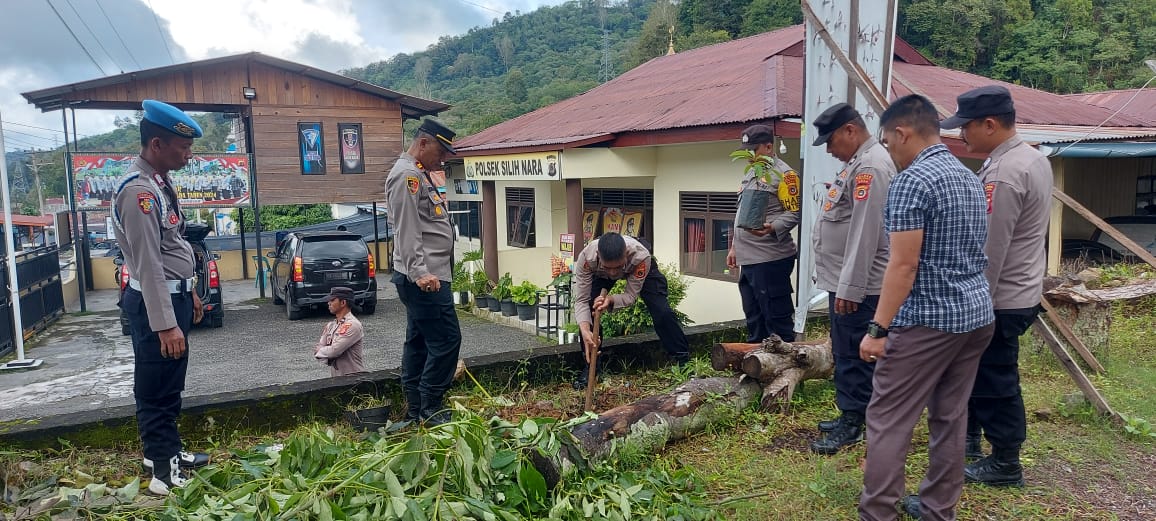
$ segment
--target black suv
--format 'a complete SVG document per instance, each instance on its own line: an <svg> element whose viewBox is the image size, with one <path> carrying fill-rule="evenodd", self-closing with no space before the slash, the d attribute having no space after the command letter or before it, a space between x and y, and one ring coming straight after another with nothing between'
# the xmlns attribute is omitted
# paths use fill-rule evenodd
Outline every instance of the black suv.
<svg viewBox="0 0 1156 521"><path fill-rule="evenodd" d="M215 328L222 327L224 311L218 267L216 262L220 257L209 249L204 240L211 230L207 225L196 223L187 223L183 236L190 244L194 253L195 263L196 291L203 305L204 316L200 325ZM124 262L123 255L118 248L114 263L117 267L114 273L116 275L119 289L122 293L127 286L130 275L128 268ZM122 334L130 335L127 316L122 309L120 316Z"/></svg>
<svg viewBox="0 0 1156 521"><path fill-rule="evenodd" d="M355 293L355 303L360 309L360 314L374 314L377 303L377 283L374 275L376 268L373 257L361 236L354 233L338 231L296 232L288 234L277 246L277 251L266 254L273 262L270 277L270 284L273 303L279 305L284 304L289 321L302 318L303 308L317 308L326 306L325 299L332 287L342 286L352 288Z"/></svg>

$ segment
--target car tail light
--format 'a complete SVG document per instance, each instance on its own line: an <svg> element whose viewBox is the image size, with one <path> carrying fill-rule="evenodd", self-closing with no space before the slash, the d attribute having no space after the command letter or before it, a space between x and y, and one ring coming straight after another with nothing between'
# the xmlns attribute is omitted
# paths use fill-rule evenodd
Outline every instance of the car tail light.
<svg viewBox="0 0 1156 521"><path fill-rule="evenodd" d="M122 265L120 268L120 289L123 290L127 286L130 276L126 265Z"/></svg>
<svg viewBox="0 0 1156 521"><path fill-rule="evenodd" d="M374 278L375 274L375 261L372 253L368 253L368 275L370 279Z"/></svg>
<svg viewBox="0 0 1156 521"><path fill-rule="evenodd" d="M217 264L214 259L213 260L208 261L208 282L210 288L219 288L220 283L219 278L219 274Z"/></svg>
<svg viewBox="0 0 1156 521"><path fill-rule="evenodd" d="M303 274L302 259L299 255L293 258L293 267L292 280L295 282L303 282Z"/></svg>

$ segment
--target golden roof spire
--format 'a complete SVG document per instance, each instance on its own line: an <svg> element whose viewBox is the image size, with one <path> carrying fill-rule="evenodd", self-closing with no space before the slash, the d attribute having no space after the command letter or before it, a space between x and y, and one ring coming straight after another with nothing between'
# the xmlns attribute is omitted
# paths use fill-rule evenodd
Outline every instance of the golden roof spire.
<svg viewBox="0 0 1156 521"><path fill-rule="evenodd" d="M675 51L673 43L673 37L674 27L672 24L669 29L669 44L668 49L666 55L671 55L675 54Z"/></svg>

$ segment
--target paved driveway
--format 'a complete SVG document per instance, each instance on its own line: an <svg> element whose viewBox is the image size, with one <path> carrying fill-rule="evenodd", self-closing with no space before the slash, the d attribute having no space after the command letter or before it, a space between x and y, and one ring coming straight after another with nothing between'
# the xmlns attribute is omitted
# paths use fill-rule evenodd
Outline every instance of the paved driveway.
<svg viewBox="0 0 1156 521"><path fill-rule="evenodd" d="M130 338L121 335L115 309L83 315L68 314L28 346L27 356L45 361L41 369L0 374L0 421L53 415L132 403L133 354ZM226 286L226 316L222 329L195 328L190 337L190 362L185 395L204 395L328 377L329 369L311 358L312 348L329 318L323 310L298 321L288 322L283 307L242 298L255 296L251 281ZM384 283L375 316L364 316L366 361L369 370L398 368L405 329L404 311L390 284ZM545 345L541 339L516 329L488 322L467 314L459 314L464 336L462 357L525 350ZM90 296L89 309L107 309L110 301L115 305L115 293L97 292Z"/></svg>

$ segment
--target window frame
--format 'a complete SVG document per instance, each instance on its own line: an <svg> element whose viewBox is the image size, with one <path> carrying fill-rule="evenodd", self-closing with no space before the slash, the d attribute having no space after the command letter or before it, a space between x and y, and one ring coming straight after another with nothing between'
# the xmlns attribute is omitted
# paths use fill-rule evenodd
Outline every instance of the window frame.
<svg viewBox="0 0 1156 521"><path fill-rule="evenodd" d="M732 210L727 203L733 198L737 207L737 194L729 192L679 191L679 269L685 275L727 282L739 282L739 270L726 268L725 261L719 271L730 270L729 274L714 272L713 257L711 248L715 241L714 221L730 221L730 235L728 239L728 249L733 246L734 222L737 210ZM689 268L685 262L687 251L687 219L699 219L703 221L704 231L704 239L706 266L701 268ZM687 210L684 206L684 196L705 196L707 201L706 210ZM712 198L720 199L716 205Z"/></svg>
<svg viewBox="0 0 1156 521"><path fill-rule="evenodd" d="M1156 175L1138 175L1136 181L1133 210L1133 215L1151 215L1143 209L1149 205L1156 204ZM1140 183L1147 180L1149 184L1147 192L1140 192L1139 187ZM1142 207L1140 203L1143 198L1148 204Z"/></svg>
<svg viewBox="0 0 1156 521"><path fill-rule="evenodd" d="M507 246L521 248L536 248L536 226L535 189L531 187L506 187L505 191L507 239ZM529 209L529 223L523 223L522 211ZM519 241L517 233L525 227L525 234ZM512 220L511 215L515 216Z"/></svg>

